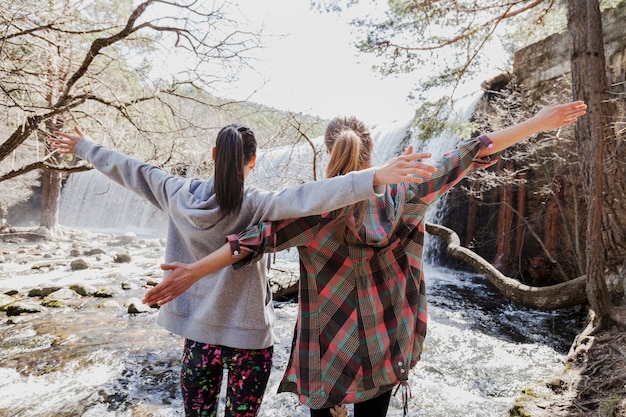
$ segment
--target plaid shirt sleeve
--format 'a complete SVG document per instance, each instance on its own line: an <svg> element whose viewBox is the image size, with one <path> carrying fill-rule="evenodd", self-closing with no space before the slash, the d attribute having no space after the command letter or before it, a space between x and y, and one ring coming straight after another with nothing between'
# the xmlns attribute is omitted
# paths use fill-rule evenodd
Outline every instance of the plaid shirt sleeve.
<svg viewBox="0 0 626 417"><path fill-rule="evenodd" d="M419 200L424 203L431 204L442 196L448 191L466 175L476 169L481 168L486 168L496 163L498 159L486 158L476 158L476 154L483 148L493 146L491 141L486 135L482 135L476 138L463 141L458 144L456 148L448 152L438 161L437 165L438 171L432 175L431 179L422 183L415 183L410 185L406 198L410 201Z"/></svg>
<svg viewBox="0 0 626 417"><path fill-rule="evenodd" d="M226 236L230 246L232 257L238 257L241 253L242 246L246 251L252 254L248 257L232 265L236 269L240 269L249 264L258 261L265 253L278 252L292 247L303 246L313 239L319 229L321 222L321 216L311 216L307 217L270 222L262 222L249 228L242 233Z"/></svg>

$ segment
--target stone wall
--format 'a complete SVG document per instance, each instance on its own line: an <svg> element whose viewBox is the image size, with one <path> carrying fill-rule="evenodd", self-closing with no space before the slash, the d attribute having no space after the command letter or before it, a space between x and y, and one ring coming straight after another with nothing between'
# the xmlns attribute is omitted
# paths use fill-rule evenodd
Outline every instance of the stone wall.
<svg viewBox="0 0 626 417"><path fill-rule="evenodd" d="M516 52L514 56L514 72L526 87L530 89L536 88L547 81L569 74L570 70L570 39L568 33L558 33L550 36L543 40L528 46ZM605 46L605 56L607 63L609 80L618 92L626 91L624 86L626 63L626 1L615 8L607 10L603 15L603 27Z"/></svg>

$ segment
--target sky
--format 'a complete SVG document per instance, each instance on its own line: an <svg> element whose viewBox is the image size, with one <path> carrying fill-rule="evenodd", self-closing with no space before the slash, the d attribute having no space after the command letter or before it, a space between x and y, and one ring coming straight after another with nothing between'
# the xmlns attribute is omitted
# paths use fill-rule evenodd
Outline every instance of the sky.
<svg viewBox="0 0 626 417"><path fill-rule="evenodd" d="M319 13L310 9L310 0L235 0L240 6L241 13L251 20L252 24L263 24L265 36L269 39L254 65L256 73L250 70L242 74L242 79L237 84L237 91L225 92L236 99L244 98L265 82L263 86L249 100L281 109L306 113L327 118L348 114L354 115L369 123L376 123L410 119L415 111L406 98L415 82L414 77L408 76L384 78L372 70L370 65L363 62L367 57L360 55L352 43L356 38L345 16L332 13Z"/></svg>
<svg viewBox="0 0 626 417"><path fill-rule="evenodd" d="M329 13L312 10L310 0L222 0L228 4L229 16L238 22L239 30L255 32L262 28L262 48L246 52L254 58L248 61L250 68L245 68L236 82L225 83L211 93L227 99L246 100L266 105L282 110L313 115L328 119L341 115L354 115L370 125L410 121L418 104L409 102L408 96L419 84L420 71L383 77L371 67L377 58L359 52L354 44L359 36L359 29L349 23L355 17L365 17L384 13L385 1L376 6L376 2L365 0L341 13ZM468 95L478 90L480 82L494 75L483 71L481 79L461 88L466 93L454 92L457 97L464 94ZM173 59L169 50L168 65L158 70L169 71L175 69L177 58ZM499 50L491 48L496 61L503 57Z"/></svg>

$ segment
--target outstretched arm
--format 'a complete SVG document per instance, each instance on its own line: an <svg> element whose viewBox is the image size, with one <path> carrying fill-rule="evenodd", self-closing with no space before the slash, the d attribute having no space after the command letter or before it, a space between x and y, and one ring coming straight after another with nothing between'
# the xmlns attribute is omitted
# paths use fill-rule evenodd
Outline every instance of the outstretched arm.
<svg viewBox="0 0 626 417"><path fill-rule="evenodd" d="M413 153L413 149L410 145L407 150L400 155L392 159L383 165L376 168L373 179L373 186L379 185L394 184L404 182L423 182L425 178L429 178L431 174L437 170L431 165L420 162L423 159L427 159L431 157L431 153ZM54 136L47 139L49 144L61 154L72 154L77 144L85 135L77 125L74 129L75 134L64 133L59 131L53 132Z"/></svg>
<svg viewBox="0 0 626 417"><path fill-rule="evenodd" d="M158 166L141 161L119 152L114 151L94 142L76 126L73 133L53 132L54 136L47 139L49 144L60 154L74 154L88 162L97 170L112 180L142 197L161 210L166 211L171 201L170 195L185 185L185 179L173 176L169 174Z"/></svg>
<svg viewBox="0 0 626 417"><path fill-rule="evenodd" d="M534 116L522 122L504 129L494 132L486 134L492 142L493 146L483 148L476 156L482 157L496 153L505 149L536 133L548 130L557 129L576 122L577 119L585 114L587 106L583 101L576 101L563 104L554 104L543 108Z"/></svg>
<svg viewBox="0 0 626 417"><path fill-rule="evenodd" d="M162 305L176 298L202 277L219 270L245 258L251 254L243 249L242 254L238 256L234 256L231 252L230 244L226 243L221 248L199 260L193 263L189 264L175 262L168 264L162 264L161 269L170 271L163 281L146 293L142 302L147 305Z"/></svg>

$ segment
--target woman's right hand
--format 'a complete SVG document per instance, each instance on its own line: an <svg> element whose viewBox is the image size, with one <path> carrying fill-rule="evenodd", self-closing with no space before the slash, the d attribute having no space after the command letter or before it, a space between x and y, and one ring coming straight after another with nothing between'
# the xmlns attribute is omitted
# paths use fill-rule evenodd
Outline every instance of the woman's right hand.
<svg viewBox="0 0 626 417"><path fill-rule="evenodd" d="M74 130L76 134L71 134L65 133L58 131L54 131L53 134L54 136L48 138L47 141L53 149L55 149L61 154L72 154L77 143L85 136L78 126L75 126Z"/></svg>
<svg viewBox="0 0 626 417"><path fill-rule="evenodd" d="M437 172L437 168L428 164L420 162L420 160L430 158L431 153L413 153L413 147L409 146L403 154L394 158L385 164L376 168L374 176L374 185L395 184L405 182L411 182L420 183L429 180L434 172Z"/></svg>
<svg viewBox="0 0 626 417"><path fill-rule="evenodd" d="M226 243L222 247L199 260L190 264L176 262L165 264L161 264L161 269L170 272L162 282L147 292L142 302L148 305L162 305L173 300L184 292L197 281L202 278L223 268L242 260L251 255L251 252L244 248L237 254L231 254L230 244Z"/></svg>

